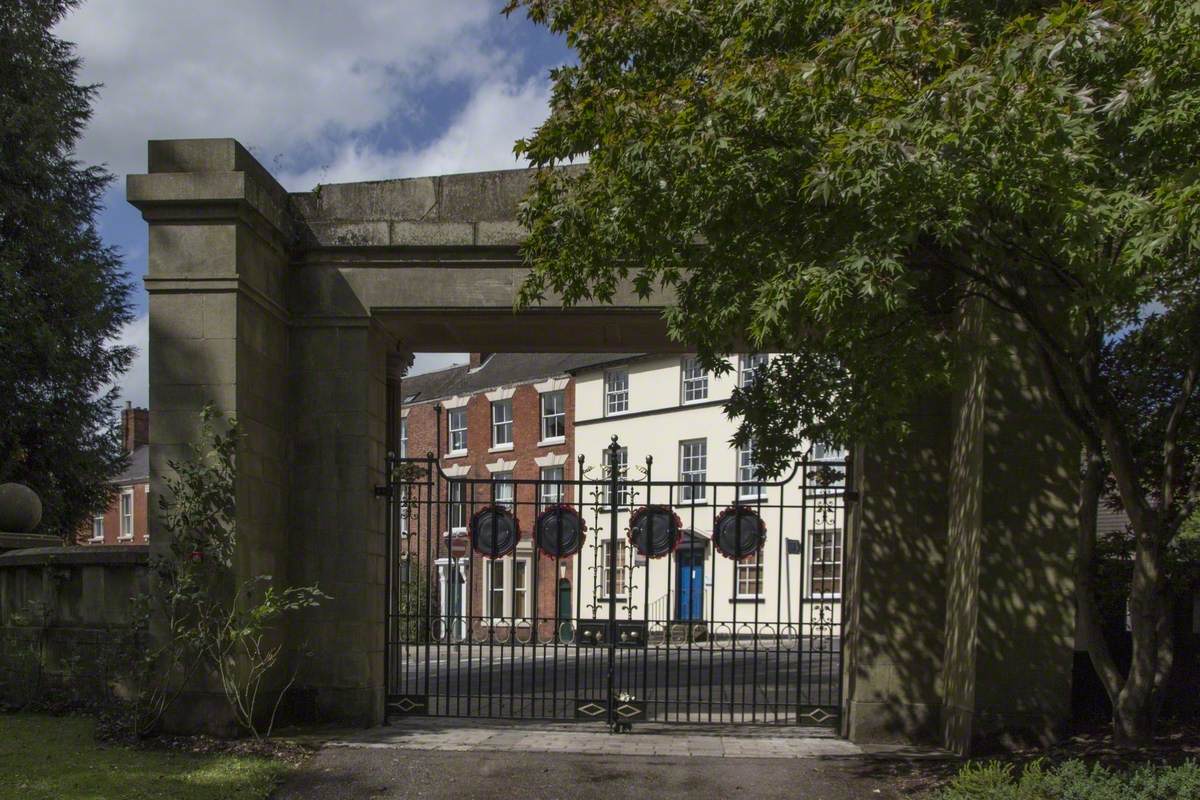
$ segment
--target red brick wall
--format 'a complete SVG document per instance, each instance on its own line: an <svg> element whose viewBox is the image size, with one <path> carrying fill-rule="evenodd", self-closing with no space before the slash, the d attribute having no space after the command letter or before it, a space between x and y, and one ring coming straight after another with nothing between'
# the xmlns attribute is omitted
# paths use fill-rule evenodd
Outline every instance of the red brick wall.
<svg viewBox="0 0 1200 800"><path fill-rule="evenodd" d="M517 462L512 471L515 481L540 479L540 468L534 459L551 453L568 455L564 466L564 480L575 478L574 429L574 384L570 380L564 390L566 427L564 443L539 447L541 427L540 397L533 384L518 385L513 396L513 449L491 453L491 403L484 392L473 396L468 401L467 454L459 457L445 457L448 439L446 409L441 410L440 448L437 442L436 400L407 407L407 453L409 457L422 458L428 453L442 451L441 467L469 465L468 479L487 481L491 475L486 465L501 460ZM555 560L539 555L537 567L537 616L552 619L556 613L558 577L555 573ZM424 509L420 510L421 520L410 524L411 535L407 545L414 561L419 563L428 552L430 544L436 545L435 557L447 556L440 538L447 528L447 506L442 505L440 530L429 537ZM535 519L536 485L516 485L517 516L522 532L522 542L529 541ZM470 614L481 615L486 559L472 553ZM482 483L467 486L468 497L474 492L476 508L490 502L489 486ZM570 558L558 562L567 568L566 576L575 581ZM443 483L440 500L448 502L448 488ZM564 502L572 502L572 488L566 486Z"/></svg>
<svg viewBox="0 0 1200 800"><path fill-rule="evenodd" d="M96 541L92 539L92 522L90 517L80 531L78 541L84 544L146 544L148 528L147 518L149 502L148 482L117 488L110 505L104 515L104 541ZM120 493L131 489L133 493L133 537L129 539L120 539Z"/></svg>

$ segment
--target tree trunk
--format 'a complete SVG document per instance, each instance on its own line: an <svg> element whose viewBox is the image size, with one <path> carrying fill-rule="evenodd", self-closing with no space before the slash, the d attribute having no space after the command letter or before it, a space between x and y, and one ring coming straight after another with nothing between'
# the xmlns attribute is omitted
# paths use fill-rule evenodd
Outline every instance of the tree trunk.
<svg viewBox="0 0 1200 800"><path fill-rule="evenodd" d="M1117 666L1103 634L1095 593L1096 567L1095 556L1098 510L1105 474L1103 461L1097 453L1089 452L1086 457L1085 467L1081 482L1078 512L1079 544L1076 555L1076 600L1078 629L1083 640L1082 645L1086 651L1111 704L1115 710L1124 679Z"/></svg>
<svg viewBox="0 0 1200 800"><path fill-rule="evenodd" d="M1130 595L1130 619L1132 638L1132 658L1129 674L1114 706L1114 739L1118 746L1142 746L1152 743L1154 728L1154 692L1159 666L1160 649L1159 644L1160 616L1166 612L1162 599L1161 550L1154 531L1137 531L1135 526L1136 543Z"/></svg>
<svg viewBox="0 0 1200 800"><path fill-rule="evenodd" d="M1130 618L1133 642L1133 662L1128 676L1122 676L1104 637L1095 595L1095 568L1096 524L1106 468L1098 455L1089 452L1081 482L1078 515L1080 540L1076 558L1077 575L1076 596L1079 631L1090 660L1113 707L1113 731L1115 744L1124 747L1142 746L1152 742L1163 690L1171 672L1174 652L1165 584L1162 573L1162 553L1157 532L1137 535L1130 595Z"/></svg>

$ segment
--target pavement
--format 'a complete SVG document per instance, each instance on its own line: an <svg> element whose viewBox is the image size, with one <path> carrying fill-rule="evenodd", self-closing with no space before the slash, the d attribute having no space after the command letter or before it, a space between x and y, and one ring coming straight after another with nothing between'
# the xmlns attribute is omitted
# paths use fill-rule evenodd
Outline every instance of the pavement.
<svg viewBox="0 0 1200 800"><path fill-rule="evenodd" d="M827 730L796 727L670 725L650 723L637 726L631 734L608 734L601 726L576 723L515 724L482 720L406 719L387 726L328 739L318 753L279 789L275 800L311 800L429 798L656 798L739 797L838 800L853 798L901 798L881 764L888 759L946 757L939 752L888 748L865 749L837 737Z"/></svg>

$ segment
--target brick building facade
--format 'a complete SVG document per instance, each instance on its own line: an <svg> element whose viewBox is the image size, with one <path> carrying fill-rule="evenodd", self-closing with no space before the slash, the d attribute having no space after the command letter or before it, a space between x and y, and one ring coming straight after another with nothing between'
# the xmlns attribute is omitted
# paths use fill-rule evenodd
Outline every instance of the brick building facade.
<svg viewBox="0 0 1200 800"><path fill-rule="evenodd" d="M125 448L129 456L129 463L125 470L110 482L115 490L110 506L101 514L97 514L79 533L78 540L81 544L146 544L148 540L148 513L150 492L149 467L149 413L147 409L133 407L128 403L122 411L122 429Z"/></svg>
<svg viewBox="0 0 1200 800"><path fill-rule="evenodd" d="M403 379L401 387L401 455L416 458L435 456L445 476L461 480L442 483L434 520L427 505L413 504L405 545L414 579L429 582L442 624L464 637L468 625L478 629L531 626L536 617L541 637L552 635L564 600L569 605L575 580L573 558L555 560L537 551L531 535L538 510L556 502L571 503L574 465L574 387L568 371L612 357L593 354L472 354L469 364ZM523 535L514 557L493 562L469 550L468 529L471 514L492 502L512 507ZM468 593L455 588L456 583L471 587Z"/></svg>

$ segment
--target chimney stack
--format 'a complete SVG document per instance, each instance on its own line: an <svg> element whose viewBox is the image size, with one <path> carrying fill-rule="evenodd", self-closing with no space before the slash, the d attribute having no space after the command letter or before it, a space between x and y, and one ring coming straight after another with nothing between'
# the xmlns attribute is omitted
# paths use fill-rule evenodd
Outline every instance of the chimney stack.
<svg viewBox="0 0 1200 800"><path fill-rule="evenodd" d="M490 353L469 353L469 367L472 369L478 369L492 354Z"/></svg>
<svg viewBox="0 0 1200 800"><path fill-rule="evenodd" d="M124 445L127 452L132 453L137 447L149 444L149 410L144 408L134 408L128 400L122 412L122 425Z"/></svg>

